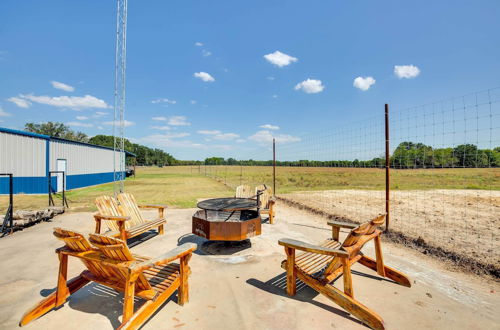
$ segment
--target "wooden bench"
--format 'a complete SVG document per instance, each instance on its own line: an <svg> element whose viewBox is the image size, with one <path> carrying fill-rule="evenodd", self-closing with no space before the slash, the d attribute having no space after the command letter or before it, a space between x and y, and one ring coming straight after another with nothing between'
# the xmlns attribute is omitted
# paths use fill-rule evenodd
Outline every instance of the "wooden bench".
<svg viewBox="0 0 500 330"><path fill-rule="evenodd" d="M125 241L129 238L132 238L152 229L157 228L160 235L164 233L164 226L166 223L164 216L164 210L168 207L165 205L137 205L135 198L131 194L125 193L119 193L116 200L109 196L101 196L95 199L95 203L98 209L98 214L94 215L96 223L95 233L100 235L103 220L110 231L105 234L114 237L118 237ZM158 219L149 220L143 219L140 209L158 209Z"/></svg>
<svg viewBox="0 0 500 330"><path fill-rule="evenodd" d="M56 250L60 261L58 278L56 291L47 297L23 315L19 325L23 326L40 317L51 310L63 305L69 296L83 287L90 282L98 283L124 293L123 313L122 322L119 329L137 329L152 316L177 289L179 306L189 301L188 286L188 277L190 273L188 262L197 247L195 243L186 243L156 258L143 257L132 254L124 241L107 236L91 234L89 241L80 233L67 230L56 228L53 234L66 245ZM86 269L73 279L67 281L68 267L68 257L73 257L82 261ZM145 303L134 312L134 297L145 299ZM68 323L59 327L68 327Z"/></svg>
<svg viewBox="0 0 500 330"><path fill-rule="evenodd" d="M385 222L385 214L377 217L372 220L361 225L332 221L327 222L332 228L332 238L315 245L291 239L280 239L279 244L285 247L287 259L282 262L282 267L287 271L287 294L291 296L296 295L296 279L298 278L313 289L322 294L359 319L368 326L375 329L384 329L383 319L376 313L355 299L351 273L351 266L357 262L376 271L381 276L386 277L402 285L410 287L411 283L406 275L396 270L384 265L380 239L381 231L377 228ZM361 252L362 247L370 240L374 240L375 245L376 259L372 259ZM343 274L344 293L330 284L334 280ZM339 243L339 234L340 228L347 228L351 230L343 243ZM296 254L296 250L303 251Z"/></svg>

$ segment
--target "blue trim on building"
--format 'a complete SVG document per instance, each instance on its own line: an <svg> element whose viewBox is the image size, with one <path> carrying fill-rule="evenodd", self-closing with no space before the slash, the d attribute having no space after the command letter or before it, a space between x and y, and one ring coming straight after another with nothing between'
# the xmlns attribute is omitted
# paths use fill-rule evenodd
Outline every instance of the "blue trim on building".
<svg viewBox="0 0 500 330"><path fill-rule="evenodd" d="M70 175L66 177L66 189L69 190L79 188L106 183L113 182L113 172L108 172L106 173L83 174L79 175ZM48 190L48 181L47 177L14 177L14 194L24 193L25 194L46 194ZM9 181L8 177L0 177L0 194L9 194ZM57 177L55 174L51 179L51 185L55 193L57 189ZM122 173L123 177L125 177L125 173Z"/></svg>
<svg viewBox="0 0 500 330"><path fill-rule="evenodd" d="M19 135L28 136L37 138L46 139L46 140L50 139L50 136L34 133L23 131L16 130L5 128L0 127L0 132L2 132Z"/></svg>
<svg viewBox="0 0 500 330"><path fill-rule="evenodd" d="M46 175L47 179L49 177L50 165L50 142L48 139L46 142L46 156L45 154L46 160Z"/></svg>

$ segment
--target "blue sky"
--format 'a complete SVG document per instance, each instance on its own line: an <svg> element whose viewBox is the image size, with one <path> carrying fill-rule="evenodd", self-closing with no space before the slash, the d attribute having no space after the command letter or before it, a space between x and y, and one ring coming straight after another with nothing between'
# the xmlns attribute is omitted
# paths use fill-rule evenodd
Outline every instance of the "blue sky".
<svg viewBox="0 0 500 330"><path fill-rule="evenodd" d="M129 0L127 48L127 81L126 136L136 142L163 149L181 159L201 159L213 155L249 158L268 146L273 135L283 144L320 130L334 129L345 123L382 114L384 103L388 102L392 109L401 109L498 86L500 74L500 1L154 1ZM61 121L90 135L112 133L112 118L116 5L115 1L18 1L3 0L0 7L0 126L21 129L26 122Z"/></svg>

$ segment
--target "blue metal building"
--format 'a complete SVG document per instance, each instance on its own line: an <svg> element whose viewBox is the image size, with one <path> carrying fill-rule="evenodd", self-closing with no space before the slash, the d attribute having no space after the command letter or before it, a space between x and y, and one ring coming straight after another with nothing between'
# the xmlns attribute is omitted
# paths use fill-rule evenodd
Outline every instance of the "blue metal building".
<svg viewBox="0 0 500 330"><path fill-rule="evenodd" d="M37 194L48 193L48 183L49 171L64 171L66 175L65 189L69 190L89 186L96 185L113 181L114 158L115 156L116 168L119 168L120 156L118 152L114 152L112 148L105 147L32 133L4 128L0 128L0 173L14 173L14 193ZM53 174L50 182L54 190L57 186L57 191L61 191L63 182L61 174ZM8 194L8 177L0 177L0 194ZM127 152L127 155L133 155Z"/></svg>

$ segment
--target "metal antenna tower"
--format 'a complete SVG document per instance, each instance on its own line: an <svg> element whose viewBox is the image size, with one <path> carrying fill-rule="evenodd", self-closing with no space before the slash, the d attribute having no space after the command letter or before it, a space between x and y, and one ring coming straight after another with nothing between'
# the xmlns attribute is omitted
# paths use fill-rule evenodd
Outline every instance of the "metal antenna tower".
<svg viewBox="0 0 500 330"><path fill-rule="evenodd" d="M117 0L117 14L116 37L115 62L115 79L114 102L114 119L113 126L114 148L114 157L113 161L114 173L114 195L124 191L125 156L124 149L124 123L125 101L126 63L126 39L127 17L127 0Z"/></svg>

